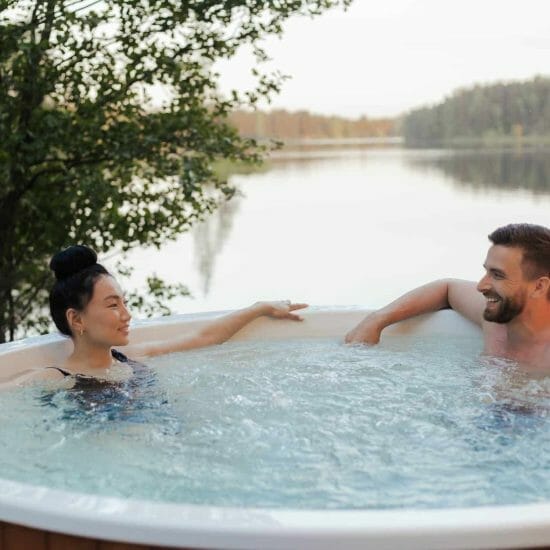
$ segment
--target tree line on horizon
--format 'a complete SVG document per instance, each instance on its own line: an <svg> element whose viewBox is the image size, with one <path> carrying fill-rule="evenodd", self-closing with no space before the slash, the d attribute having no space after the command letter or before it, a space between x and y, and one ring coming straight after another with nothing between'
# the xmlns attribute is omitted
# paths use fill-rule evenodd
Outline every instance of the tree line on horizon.
<svg viewBox="0 0 550 550"><path fill-rule="evenodd" d="M402 134L407 145L449 145L472 141L489 143L504 140L529 140L550 139L550 78L538 76L528 81L502 82L459 89L441 103L431 106L415 109L404 116L401 124Z"/></svg>
<svg viewBox="0 0 550 550"><path fill-rule="evenodd" d="M357 119L350 119L338 116L327 116L311 113L305 110L293 112L282 109L278 109L268 112L259 110L253 111L237 110L230 114L229 121L237 130L242 137L260 139L298 140L311 139L342 139L372 137L381 138L396 136L396 119L388 118L369 118L365 116Z"/></svg>
<svg viewBox="0 0 550 550"><path fill-rule="evenodd" d="M305 110L293 112L282 109L267 111L257 110L253 111L237 110L230 114L229 121L242 137L258 139L299 140L315 139L379 138L403 136L406 144L411 146L434 145L449 145L472 142L482 142L493 143L502 140L525 140L550 139L550 78L538 76L528 81L502 82L457 89L447 98L436 105L417 108L399 117L371 118L364 116L354 119L337 116L327 116L311 113Z"/></svg>

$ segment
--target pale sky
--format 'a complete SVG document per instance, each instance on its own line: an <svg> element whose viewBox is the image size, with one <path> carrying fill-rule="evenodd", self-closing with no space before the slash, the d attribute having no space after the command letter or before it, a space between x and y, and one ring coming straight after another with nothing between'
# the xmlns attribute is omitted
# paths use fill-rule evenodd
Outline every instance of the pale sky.
<svg viewBox="0 0 550 550"><path fill-rule="evenodd" d="M295 18L288 21L282 39L271 38L265 42L272 61L268 66L292 76L272 103L270 108L303 109L322 114L336 114L349 117L368 116L394 116L414 107L439 101L459 87L502 80L529 79L536 75L550 75L550 0L462 0L458 3L447 0L356 0L348 10L334 9L315 19ZM252 59L244 50L237 58L216 66L222 75L222 90L249 88L253 82L249 76Z"/></svg>

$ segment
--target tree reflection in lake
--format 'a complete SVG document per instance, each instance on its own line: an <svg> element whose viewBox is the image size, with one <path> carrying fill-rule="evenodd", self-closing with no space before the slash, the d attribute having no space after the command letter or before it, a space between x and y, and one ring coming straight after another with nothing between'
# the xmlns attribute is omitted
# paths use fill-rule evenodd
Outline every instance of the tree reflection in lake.
<svg viewBox="0 0 550 550"><path fill-rule="evenodd" d="M407 156L407 163L416 169L435 170L442 172L460 185L480 189L527 190L535 194L550 194L550 151L546 149L513 149L473 151L469 150L452 150L430 151L425 154Z"/></svg>
<svg viewBox="0 0 550 550"><path fill-rule="evenodd" d="M369 218L373 219L373 227L363 229L365 233L379 232L389 218L393 219L391 233L395 231L395 202L389 197L385 199L363 196L364 190L375 186L379 195L381 186L388 188L387 194L401 197L405 191L389 191L403 184L412 194L409 198L410 204L425 204L426 193L433 199L435 193L442 193L450 182L456 187L453 201L468 200L464 191L470 189L486 192L497 190L506 192L513 198L514 192L526 190L534 196L550 195L550 155L546 149L497 149L485 150L431 149L408 149L392 143L382 147L353 143L346 147L321 147L317 144L286 148L272 155L262 172L248 174L233 182L241 189L233 199L223 205L190 231L194 251L192 261L196 277L194 308L208 298L206 307L217 308L217 303L226 298L228 291L222 292L219 288L236 267L228 258L225 266L218 265L222 252L230 254L232 250L254 250L256 254L263 254L254 241L254 234L265 232L265 211L253 222L245 222L266 202L278 201L282 204L304 201L300 216L309 221L289 235L279 228L281 246L290 252L300 244L300 235L308 228L317 227L313 233L317 238L322 229L317 226L316 215L322 215L324 202L329 200L340 205L342 210L330 209L332 219L338 222L331 225L334 236L326 235L325 241L332 254L341 249L342 237L336 237L348 221L356 219L355 205L364 204L363 214L369 210ZM418 171L426 171L435 175L434 187L427 190L418 178ZM244 234L234 235L233 226L238 219L247 227ZM340 194L334 195L334 187L323 181L331 173L333 182L339 181ZM251 286L235 280L230 288L233 295L238 285ZM335 250L330 249L328 242L340 242ZM342 194L352 197L353 208ZM415 232L422 235L422 227L415 225ZM480 198L480 209L488 201ZM250 270L242 278L252 277ZM357 220L358 227L365 223ZM396 176L394 170L402 170ZM489 229L483 227L480 233ZM308 247L315 247L313 241Z"/></svg>
<svg viewBox="0 0 550 550"><path fill-rule="evenodd" d="M243 192L237 191L231 200L221 203L220 206L203 221L197 225L191 230L192 234L195 254L194 259L195 266L200 275L201 289L203 296L207 296L209 292L212 278L214 271L216 258L222 250L231 232L235 216L239 209L243 196Z"/></svg>

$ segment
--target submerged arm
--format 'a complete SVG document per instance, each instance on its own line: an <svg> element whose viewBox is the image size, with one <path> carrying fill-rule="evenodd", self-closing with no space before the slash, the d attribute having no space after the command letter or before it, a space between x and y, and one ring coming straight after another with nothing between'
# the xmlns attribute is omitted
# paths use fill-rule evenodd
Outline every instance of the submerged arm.
<svg viewBox="0 0 550 550"><path fill-rule="evenodd" d="M291 312L308 306L305 304L295 304L288 302L259 302L249 307L242 309L216 319L191 334L167 340L157 341L131 346L129 352L135 356L151 356L179 351L181 351L223 343L252 321L261 316L267 316L279 319L288 319L301 322L301 317Z"/></svg>
<svg viewBox="0 0 550 550"><path fill-rule="evenodd" d="M353 329L345 336L346 343L367 343L374 344L378 343L383 329L397 322L419 315L444 309L451 308L473 322L481 326L484 306L484 300L477 290L474 282L455 279L443 279L432 282L413 290L399 298L383 308L369 314Z"/></svg>

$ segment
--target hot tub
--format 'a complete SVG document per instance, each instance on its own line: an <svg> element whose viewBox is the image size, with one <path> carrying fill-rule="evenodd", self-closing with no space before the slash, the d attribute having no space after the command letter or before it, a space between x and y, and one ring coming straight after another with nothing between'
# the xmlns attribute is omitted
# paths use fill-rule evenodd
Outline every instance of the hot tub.
<svg viewBox="0 0 550 550"><path fill-rule="evenodd" d="M513 506L486 506L466 509L326 510L230 508L129 500L63 491L0 479L0 517L4 548L35 548L76 547L86 541L67 537L85 537L89 545L111 541L166 547L247 549L268 548L412 548L504 548L544 546L550 544L550 503L543 503ZM366 311L356 308L312 308L304 314L305 322L297 323L259 319L237 334L233 340L269 340L311 337L341 337L365 315ZM3 379L36 364L55 364L70 350L70 342L56 334L2 345L0 349L0 370ZM451 311L444 311L395 325L386 331L395 334L480 334L477 328ZM174 316L137 325L132 332L133 342L167 336L198 326L217 313Z"/></svg>

